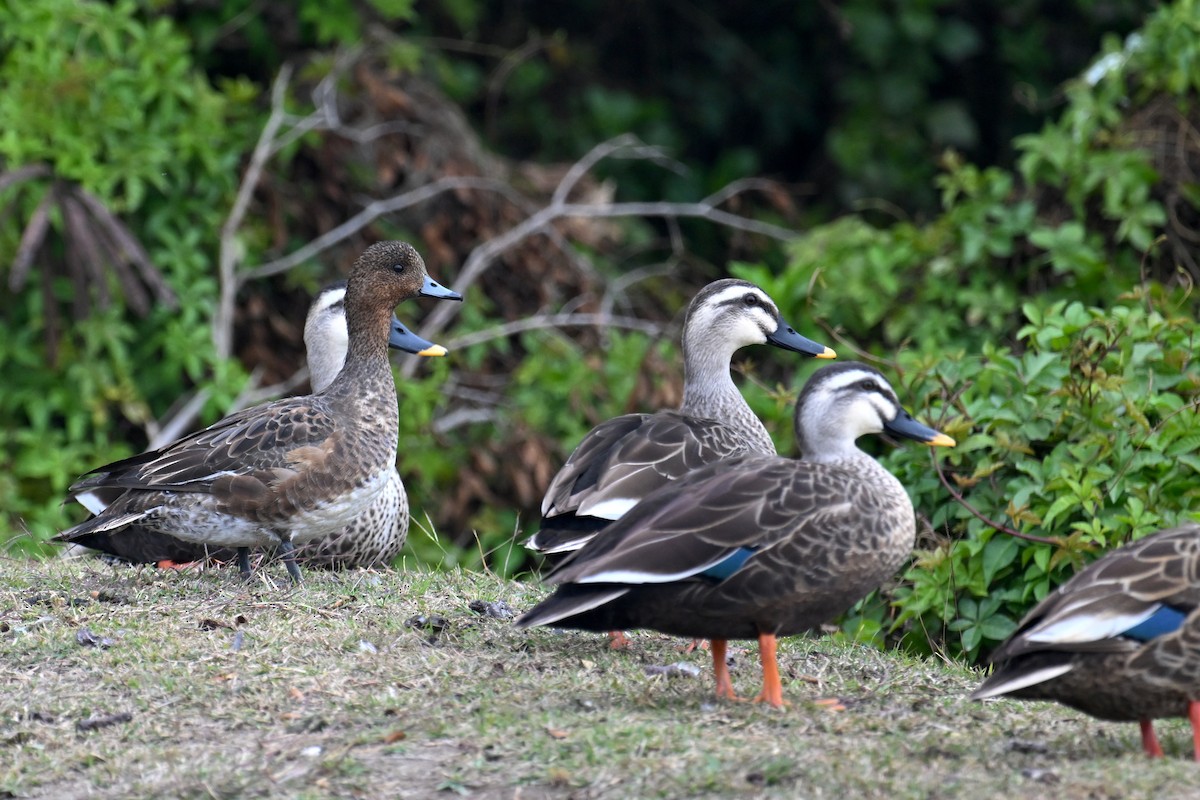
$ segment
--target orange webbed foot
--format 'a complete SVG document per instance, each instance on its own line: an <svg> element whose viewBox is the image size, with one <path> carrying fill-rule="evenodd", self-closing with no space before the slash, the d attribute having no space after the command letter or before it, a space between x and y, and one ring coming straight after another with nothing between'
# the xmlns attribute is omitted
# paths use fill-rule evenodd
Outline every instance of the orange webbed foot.
<svg viewBox="0 0 1200 800"><path fill-rule="evenodd" d="M624 650L629 648L631 644L630 639L621 631L611 631L607 634L609 638L609 648L615 650Z"/></svg>

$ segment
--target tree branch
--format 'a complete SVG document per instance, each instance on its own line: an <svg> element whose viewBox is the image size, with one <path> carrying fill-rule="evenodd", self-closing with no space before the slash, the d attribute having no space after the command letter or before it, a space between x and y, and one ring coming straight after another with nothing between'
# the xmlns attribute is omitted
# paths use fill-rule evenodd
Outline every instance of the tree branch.
<svg viewBox="0 0 1200 800"><path fill-rule="evenodd" d="M448 350L453 351L528 331L551 328L578 327L593 327L618 328L643 332L653 336L659 335L664 327L658 324L635 318L598 313L560 313L539 315L518 320L454 338L445 345Z"/></svg>
<svg viewBox="0 0 1200 800"><path fill-rule="evenodd" d="M943 471L940 461L931 450L930 455L940 481L954 499L969 512L986 525L1000 532L1028 541L1051 545L1058 547L1063 543L1058 539L1027 534L996 522L985 516L965 500L964 496L953 487L947 479Z"/></svg>
<svg viewBox="0 0 1200 800"><path fill-rule="evenodd" d="M271 156L276 134L283 123L286 92L293 70L291 64L284 64L276 78L272 88L271 111L258 140L237 193L234 204L221 230L218 271L220 291L213 332L214 344L217 356L223 360L232 356L232 339L236 297L243 280L237 273L237 265L241 255L237 246L237 233L242 223L267 161Z"/></svg>
<svg viewBox="0 0 1200 800"><path fill-rule="evenodd" d="M446 192L467 189L496 191L518 203L523 202L509 186L493 179L474 177L450 177L440 179L424 186L384 200L373 201L357 214L342 224L323 234L289 255L244 272L242 278L247 281L267 277L287 271L311 259L321 252L351 236L364 228L380 216L419 204Z"/></svg>

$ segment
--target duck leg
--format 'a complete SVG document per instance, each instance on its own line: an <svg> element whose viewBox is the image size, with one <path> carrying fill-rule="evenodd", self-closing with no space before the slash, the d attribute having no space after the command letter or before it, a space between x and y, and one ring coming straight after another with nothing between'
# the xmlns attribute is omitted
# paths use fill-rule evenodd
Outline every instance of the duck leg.
<svg viewBox="0 0 1200 800"><path fill-rule="evenodd" d="M293 583L297 585L301 583L301 574L298 566L296 562L295 551L295 547L290 539L285 539L280 544L279 549L282 554L285 565Z"/></svg>
<svg viewBox="0 0 1200 800"><path fill-rule="evenodd" d="M733 689L726 659L727 641L722 639L712 639L711 647L716 685L715 695L719 698L725 698L733 700L739 699Z"/></svg>
<svg viewBox="0 0 1200 800"><path fill-rule="evenodd" d="M763 675L763 689L753 702L765 702L777 708L784 708L787 704L782 695L782 687L778 668L776 648L776 638L774 634L766 633L759 633L760 658Z"/></svg>
<svg viewBox="0 0 1200 800"><path fill-rule="evenodd" d="M237 550L237 557L240 574L244 580L249 580L251 576L251 567L248 547L239 547Z"/></svg>
<svg viewBox="0 0 1200 800"><path fill-rule="evenodd" d="M1162 758L1164 754L1160 744L1154 732L1151 719L1141 719L1139 723L1141 731L1143 749L1149 758ZM1191 717L1191 708L1193 704L1189 703L1189 717Z"/></svg>
<svg viewBox="0 0 1200 800"><path fill-rule="evenodd" d="M1188 704L1188 716L1193 731L1194 757L1196 761L1200 762L1200 701L1191 700Z"/></svg>
<svg viewBox="0 0 1200 800"><path fill-rule="evenodd" d="M623 631L609 631L607 635L609 639L609 648L616 650L624 650L629 648L630 644L630 640Z"/></svg>

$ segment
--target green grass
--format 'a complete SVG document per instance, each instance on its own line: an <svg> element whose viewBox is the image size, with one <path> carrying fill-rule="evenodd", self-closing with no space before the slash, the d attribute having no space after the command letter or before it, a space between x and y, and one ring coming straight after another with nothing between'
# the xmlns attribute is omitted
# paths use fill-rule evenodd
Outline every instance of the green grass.
<svg viewBox="0 0 1200 800"><path fill-rule="evenodd" d="M504 601L519 609L531 606L543 590L477 573L307 572L305 586L292 590L276 563L244 586L231 570L180 573L106 566L94 561L6 561L0 570L0 797L378 797L587 798L749 796L825 798L1001 797L1114 798L1190 796L1198 778L1185 723L1159 723L1168 758L1154 763L1141 757L1136 726L1101 723L1055 706L965 700L979 676L957 666L816 638L789 638L779 648L788 710L713 700L707 653L681 654L677 639L640 632L628 652L611 652L604 636L549 630L522 631L468 609L471 600ZM744 696L758 693L756 648L750 644L731 667L735 686ZM684 661L701 668L700 677L647 676L645 667ZM128 712L132 720L80 733L78 720ZM82 627L113 642L105 649L76 642ZM839 697L845 710L831 711L814 700ZM444 624L440 631L413 625L416 616Z"/></svg>

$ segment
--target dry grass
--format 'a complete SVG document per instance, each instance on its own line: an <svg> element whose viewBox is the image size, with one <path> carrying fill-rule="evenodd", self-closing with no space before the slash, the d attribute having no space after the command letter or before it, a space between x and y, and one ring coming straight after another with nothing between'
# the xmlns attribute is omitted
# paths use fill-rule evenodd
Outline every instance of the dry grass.
<svg viewBox="0 0 1200 800"><path fill-rule="evenodd" d="M964 700L977 677L963 669L820 639L790 639L780 648L789 710L713 701L706 654L681 655L678 640L640 633L629 652L612 653L601 636L543 630L525 632L469 609L472 599L528 607L541 590L476 573L310 572L300 590L284 586L276 564L247 587L230 571L179 573L109 567L95 562L0 562L0 797L359 797L592 798L730 796L837 798L999 797L1114 798L1192 796L1198 767L1185 758L1191 743L1182 722L1161 724L1168 759L1152 763L1140 756L1136 726L1103 724L1056 707ZM744 695L758 691L754 647L736 657L733 682ZM648 675L645 668L683 661L701 668L700 677ZM129 720L81 732L80 720L129 713ZM110 647L79 644L84 627ZM839 697L845 710L832 711L812 701Z"/></svg>

